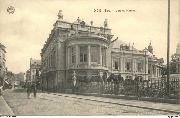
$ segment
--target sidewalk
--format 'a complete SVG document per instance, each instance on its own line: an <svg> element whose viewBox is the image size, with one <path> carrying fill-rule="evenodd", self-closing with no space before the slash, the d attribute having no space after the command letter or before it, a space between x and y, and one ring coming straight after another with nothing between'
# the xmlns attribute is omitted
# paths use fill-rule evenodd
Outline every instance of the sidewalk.
<svg viewBox="0 0 180 118"><path fill-rule="evenodd" d="M14 115L13 111L12 110L8 105L4 99L3 96L0 96L0 116L3 115L9 116L10 114L10 116Z"/></svg>
<svg viewBox="0 0 180 118"><path fill-rule="evenodd" d="M49 94L56 95L65 97L69 97L78 99L94 101L106 103L116 104L118 105L134 107L139 108L155 110L168 112L178 114L180 114L180 105L178 104L161 103L156 103L147 101L133 100L122 99L112 98L108 98L108 96L104 96L100 97L102 96L85 95L70 94L62 93L51 93Z"/></svg>

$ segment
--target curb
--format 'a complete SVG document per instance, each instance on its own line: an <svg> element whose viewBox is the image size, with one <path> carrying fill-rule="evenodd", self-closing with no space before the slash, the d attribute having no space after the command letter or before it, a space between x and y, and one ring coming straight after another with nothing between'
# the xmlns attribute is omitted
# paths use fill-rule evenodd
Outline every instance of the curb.
<svg viewBox="0 0 180 118"><path fill-rule="evenodd" d="M12 116L16 115L14 113L7 103L3 97L4 96L0 96L2 99L5 105L5 107L6 107L8 111L6 112L9 114L1 114L1 116L4 115L14 115Z"/></svg>
<svg viewBox="0 0 180 118"><path fill-rule="evenodd" d="M157 103L165 103L176 104L180 104L178 101L179 100L171 99L157 98L149 97L145 98L147 97L142 97L138 98L137 96L131 96L117 95L113 95L101 94L103 95L97 94L83 93L77 93L80 95L88 96L103 97L108 98L119 99L134 100L145 101Z"/></svg>
<svg viewBox="0 0 180 118"><path fill-rule="evenodd" d="M154 110L166 112L178 114L180 114L180 111L176 111L165 109L155 108L143 106L135 105L121 103L113 102L109 102L101 100L89 99L85 98L84 100L96 101L96 102L109 103L119 105L132 107L146 109ZM85 94L87 95L83 94L75 94L78 95L90 96L99 97L105 97L105 96L97 94L91 95L93 94ZM70 96L63 95L59 95L56 93L51 93L49 94L56 95L65 97L69 97ZM133 98L138 98L136 97L132 96L134 97L129 97L131 98L127 100L136 100ZM84 99L81 97L71 97L73 98L80 99ZM112 97L108 97L110 96L106 95L107 97L105 98L114 98ZM121 96L119 97L124 97L124 100L126 96ZM117 98L118 96L114 99L119 99ZM65 94L64 92L63 94Z"/></svg>

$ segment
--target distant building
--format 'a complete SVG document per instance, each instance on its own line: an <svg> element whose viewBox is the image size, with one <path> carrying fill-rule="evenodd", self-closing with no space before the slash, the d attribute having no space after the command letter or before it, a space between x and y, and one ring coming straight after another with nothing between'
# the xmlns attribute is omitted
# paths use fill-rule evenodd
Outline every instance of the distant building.
<svg viewBox="0 0 180 118"><path fill-rule="evenodd" d="M0 87L4 85L4 80L6 77L6 70L7 72L6 65L5 66L6 63L6 57L5 59L6 52L5 48L7 48L2 44L0 42Z"/></svg>
<svg viewBox="0 0 180 118"><path fill-rule="evenodd" d="M28 70L26 72L26 82L31 82L31 72L32 71Z"/></svg>
<svg viewBox="0 0 180 118"><path fill-rule="evenodd" d="M171 69L170 67L171 71L170 69L171 74L180 74L180 43L178 43L176 50L176 52L173 56L172 54L172 59L170 63L170 65Z"/></svg>
<svg viewBox="0 0 180 118"><path fill-rule="evenodd" d="M15 77L13 73L9 71L7 71L7 80L5 81L7 81L12 85L14 85L15 79Z"/></svg>
<svg viewBox="0 0 180 118"><path fill-rule="evenodd" d="M15 84L19 85L23 85L21 84L24 83L24 77L25 73L21 72L17 74L14 74L15 80Z"/></svg>
<svg viewBox="0 0 180 118"><path fill-rule="evenodd" d="M41 61L39 60L35 60L31 58L30 59L30 76L31 82L34 82L38 81L39 74L41 66Z"/></svg>
<svg viewBox="0 0 180 118"><path fill-rule="evenodd" d="M144 51L146 51L147 56L148 54L148 78L151 79L160 79L162 76L162 74L164 66L163 64L164 62L163 58L157 58L153 53L153 48L151 44L151 41L148 47L148 49L144 49Z"/></svg>
<svg viewBox="0 0 180 118"><path fill-rule="evenodd" d="M175 56L176 60L176 74L180 74L180 43L178 43L176 50Z"/></svg>

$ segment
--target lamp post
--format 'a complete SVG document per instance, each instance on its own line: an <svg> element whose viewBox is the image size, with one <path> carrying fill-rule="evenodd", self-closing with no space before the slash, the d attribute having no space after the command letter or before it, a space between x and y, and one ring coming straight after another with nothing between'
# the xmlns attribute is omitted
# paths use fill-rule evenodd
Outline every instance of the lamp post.
<svg viewBox="0 0 180 118"><path fill-rule="evenodd" d="M169 97L170 92L169 89L169 81L170 75L170 71L169 68L170 70L169 65L169 58L170 44L170 0L168 0L168 19L167 32L167 96Z"/></svg>

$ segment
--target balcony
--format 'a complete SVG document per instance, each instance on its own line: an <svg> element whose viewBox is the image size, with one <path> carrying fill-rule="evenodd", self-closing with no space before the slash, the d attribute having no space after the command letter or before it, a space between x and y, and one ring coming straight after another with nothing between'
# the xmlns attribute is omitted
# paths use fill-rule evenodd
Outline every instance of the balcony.
<svg viewBox="0 0 180 118"><path fill-rule="evenodd" d="M87 63L81 63L83 64L78 64L77 66L74 64L67 67L67 68L72 69L99 69L108 70L107 66L103 66L99 64L91 64L89 67Z"/></svg>

